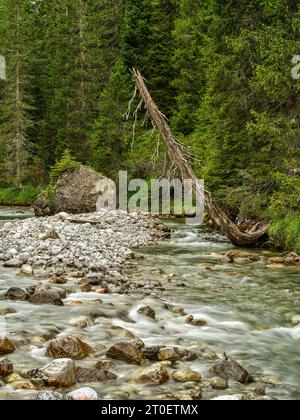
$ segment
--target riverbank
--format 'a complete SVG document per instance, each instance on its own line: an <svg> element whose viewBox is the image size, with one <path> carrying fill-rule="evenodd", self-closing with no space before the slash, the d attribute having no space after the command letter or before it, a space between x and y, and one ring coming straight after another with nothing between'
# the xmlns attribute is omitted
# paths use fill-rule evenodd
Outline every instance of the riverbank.
<svg viewBox="0 0 300 420"><path fill-rule="evenodd" d="M69 278L85 278L89 276L99 278L99 284L109 291L126 291L127 283L126 276L122 276L122 270L135 255L132 249L151 244L157 239L169 236L169 229L162 223L146 215L135 213L130 214L120 211L104 211L74 216L62 213L52 217L36 218L20 221L8 222L1 226L0 233L1 242L0 249L0 259L5 267L20 269L20 274L35 276L41 278L51 278L52 283L62 283Z"/></svg>
<svg viewBox="0 0 300 420"><path fill-rule="evenodd" d="M36 199L38 195L38 191L34 187L30 186L26 186L19 189L16 188L0 187L0 206L32 206Z"/></svg>

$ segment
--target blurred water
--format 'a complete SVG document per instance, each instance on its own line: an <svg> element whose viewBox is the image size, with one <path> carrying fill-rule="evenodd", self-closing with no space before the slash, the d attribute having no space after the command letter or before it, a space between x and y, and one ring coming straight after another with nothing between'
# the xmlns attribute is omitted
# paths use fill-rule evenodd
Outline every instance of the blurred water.
<svg viewBox="0 0 300 420"><path fill-rule="evenodd" d="M292 269L274 269L266 268L267 259L274 254L266 250L251 251L259 255L259 262L243 264L218 265L219 256L234 247L221 234L203 227L199 228L175 223L171 225L174 232L171 240L142 250L146 258L132 274L132 278L153 281L153 270L161 269L168 274L176 274L175 279L158 298L154 297L107 295L100 296L104 303L99 303L99 295L94 293L82 293L74 283L63 286L70 293L63 307L47 306L35 306L25 302L0 302L0 308L9 306L18 312L6 317L6 328L8 336L15 340L17 351L9 356L17 370L30 369L41 366L49 361L44 354L51 331L59 335L73 334L90 343L96 350L95 357L76 363L80 366L91 367L95 361L105 357L105 351L113 343L121 340L122 332L111 327L118 325L143 340L148 345L176 345L198 351L201 346L209 346L221 356L224 352L237 359L259 379L268 375L275 376L280 384L276 387L270 387L267 394L282 399L300 399L300 327L293 327L290 323L292 316L299 314L300 290L300 272ZM161 387L150 387L134 384L132 380L141 368L119 362L115 370L119 377L117 382L91 384L102 398L119 398L121 392L130 392L133 398L164 398L169 392L184 389L185 384L176 384L171 381ZM25 287L37 283L36 279L19 277L14 270L0 269L0 291L12 286ZM0 386L0 399L31 398L36 391L14 390L11 385ZM201 358L185 364L200 371L206 378L213 361ZM83 330L71 325L70 321L83 315L93 317L96 321ZM138 308L148 304L156 310L157 321L138 315ZM208 325L201 328L185 324L187 314L206 321ZM3 217L16 217L17 210L8 208L0 212ZM184 309L186 315L175 315L170 309L180 306ZM211 398L223 393L211 391ZM241 385L235 384L235 393ZM30 217L32 213L28 212L24 214Z"/></svg>

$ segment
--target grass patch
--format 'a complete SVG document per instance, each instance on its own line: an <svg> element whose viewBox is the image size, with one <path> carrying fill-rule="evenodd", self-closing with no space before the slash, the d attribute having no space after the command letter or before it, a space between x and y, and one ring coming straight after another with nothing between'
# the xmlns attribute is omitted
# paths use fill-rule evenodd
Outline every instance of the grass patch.
<svg viewBox="0 0 300 420"><path fill-rule="evenodd" d="M31 206L37 198L38 193L36 189L32 186L28 185L21 189L2 187L0 187L0 205L5 206Z"/></svg>
<svg viewBox="0 0 300 420"><path fill-rule="evenodd" d="M278 218L273 221L271 225L270 232L273 237L275 241L275 245L281 248L288 250L293 250L300 253L300 213L296 213L296 214L289 216Z"/></svg>

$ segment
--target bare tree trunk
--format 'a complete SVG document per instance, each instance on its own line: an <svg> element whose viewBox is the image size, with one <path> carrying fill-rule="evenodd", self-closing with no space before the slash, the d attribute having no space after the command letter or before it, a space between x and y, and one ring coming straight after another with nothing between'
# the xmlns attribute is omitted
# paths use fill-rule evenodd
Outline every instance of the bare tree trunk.
<svg viewBox="0 0 300 420"><path fill-rule="evenodd" d="M183 150L180 145L173 136L165 117L159 110L152 98L145 84L145 82L139 70L133 69L132 72L135 84L150 116L152 120L160 132L166 144L170 158L179 169L183 179L190 179L194 181L195 188L198 188L196 182L197 178L186 157ZM204 197L206 210L209 216L215 224L221 228L226 235L235 245L244 246L254 246L262 242L268 231L268 224L263 221L259 223L249 232L242 232L238 226L233 222L223 210L214 203L210 192L205 190Z"/></svg>

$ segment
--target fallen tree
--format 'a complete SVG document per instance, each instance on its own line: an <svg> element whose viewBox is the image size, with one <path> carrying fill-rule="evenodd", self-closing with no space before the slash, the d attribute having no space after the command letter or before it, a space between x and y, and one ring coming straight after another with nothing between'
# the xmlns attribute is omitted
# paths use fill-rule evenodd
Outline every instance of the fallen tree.
<svg viewBox="0 0 300 420"><path fill-rule="evenodd" d="M169 157L179 170L183 179L189 179L194 181L194 187L199 188L197 182L197 177L190 164L183 147L174 137L168 124L166 118L158 108L151 96L146 86L145 81L141 74L138 70L133 69L132 72L136 88L146 109L154 124L158 129L166 145ZM267 233L269 225L266 221L261 221L257 223L248 231L244 231L235 223L229 217L219 206L214 203L211 193L205 190L204 195L205 208L209 216L215 225L219 226L225 234L235 245L247 247L260 245L266 242L267 238Z"/></svg>

